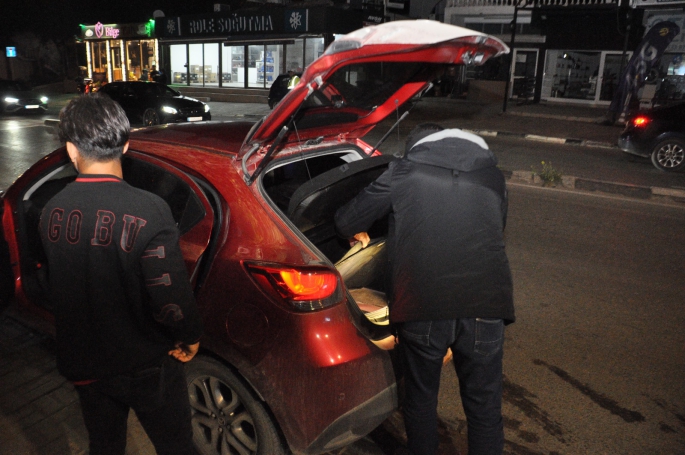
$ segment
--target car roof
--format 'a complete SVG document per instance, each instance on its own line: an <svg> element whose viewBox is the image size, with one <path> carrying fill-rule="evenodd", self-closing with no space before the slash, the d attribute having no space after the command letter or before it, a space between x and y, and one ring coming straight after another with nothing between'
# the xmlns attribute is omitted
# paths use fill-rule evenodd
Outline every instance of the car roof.
<svg viewBox="0 0 685 455"><path fill-rule="evenodd" d="M183 146L197 149L202 148L209 152L232 155L237 155L245 137L254 123L246 121L213 121L211 122L169 124L132 130L130 137L132 144L136 141Z"/></svg>

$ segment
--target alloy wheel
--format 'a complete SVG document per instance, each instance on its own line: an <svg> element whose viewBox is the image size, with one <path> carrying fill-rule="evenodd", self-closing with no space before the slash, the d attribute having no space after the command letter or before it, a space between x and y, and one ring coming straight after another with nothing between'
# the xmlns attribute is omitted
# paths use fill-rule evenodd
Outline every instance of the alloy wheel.
<svg viewBox="0 0 685 455"><path fill-rule="evenodd" d="M158 125L160 122L159 117L155 110L153 109L148 109L144 112L143 117L143 122L145 126L149 126Z"/></svg>
<svg viewBox="0 0 685 455"><path fill-rule="evenodd" d="M661 143L656 147L652 155L652 162L659 170L672 171L685 167L685 144L676 140L669 140Z"/></svg>
<svg viewBox="0 0 685 455"><path fill-rule="evenodd" d="M190 401L193 413L192 420L193 428L197 443L205 447L206 453L229 454L237 453L243 455L255 454L257 449L257 434L252 417L238 395L229 385L214 377L205 376L193 380L189 388Z"/></svg>

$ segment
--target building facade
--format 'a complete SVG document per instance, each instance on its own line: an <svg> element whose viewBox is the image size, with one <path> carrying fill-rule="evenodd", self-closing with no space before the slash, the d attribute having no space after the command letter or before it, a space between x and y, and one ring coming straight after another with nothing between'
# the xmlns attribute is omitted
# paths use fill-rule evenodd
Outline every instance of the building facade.
<svg viewBox="0 0 685 455"><path fill-rule="evenodd" d="M618 84L619 75L643 36L645 15L642 8L623 6L615 0L449 0L445 12L445 21L495 35L509 44L514 39L508 61L503 59L499 65L507 70L486 67L479 73L468 75L476 79L491 79L503 81L508 88L507 97L514 98L524 96L546 101L598 105L609 105ZM516 22L515 32L511 33L514 18ZM508 72L509 62L513 62L512 71Z"/></svg>
<svg viewBox="0 0 685 455"><path fill-rule="evenodd" d="M280 5L258 4L260 6L234 12L218 10L211 14L176 17L163 17L156 20L156 35L159 40L162 67L167 74L169 83L201 87L234 88L268 88L278 75L291 70L300 72L323 53L326 47L339 34L344 34L362 27L364 22L364 15L358 11L327 6L304 8L292 8Z"/></svg>
<svg viewBox="0 0 685 455"><path fill-rule="evenodd" d="M81 25L80 39L85 45L87 76L95 82L137 80L141 78L144 70L148 70L154 65L158 64L159 56L158 43L154 34L155 28L154 19L144 23L122 24L104 24L100 22L93 25Z"/></svg>

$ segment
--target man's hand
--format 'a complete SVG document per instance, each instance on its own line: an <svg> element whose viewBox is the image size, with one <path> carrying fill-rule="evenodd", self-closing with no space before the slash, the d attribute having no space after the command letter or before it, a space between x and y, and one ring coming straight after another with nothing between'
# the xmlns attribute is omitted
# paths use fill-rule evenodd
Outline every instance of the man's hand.
<svg viewBox="0 0 685 455"><path fill-rule="evenodd" d="M177 360L181 362L185 363L191 360L198 352L200 343L199 342L194 344L188 345L181 343L177 343L175 349L167 353L173 357Z"/></svg>
<svg viewBox="0 0 685 455"><path fill-rule="evenodd" d="M353 239L359 242L361 242L362 246L362 248L364 248L369 244L370 240L370 238L367 232L361 232L355 235L354 235Z"/></svg>

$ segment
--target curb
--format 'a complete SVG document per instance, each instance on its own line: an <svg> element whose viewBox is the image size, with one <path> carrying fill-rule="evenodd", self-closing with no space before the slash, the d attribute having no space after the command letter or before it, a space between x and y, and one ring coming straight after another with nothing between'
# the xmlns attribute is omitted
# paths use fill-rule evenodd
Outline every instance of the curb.
<svg viewBox="0 0 685 455"><path fill-rule="evenodd" d="M505 131L497 131L470 129L464 129L464 130L481 136L494 137L510 137L562 145L572 145L599 148L618 148L618 145L612 143L600 141L586 140L574 138L561 138L522 133L516 133Z"/></svg>
<svg viewBox="0 0 685 455"><path fill-rule="evenodd" d="M563 176L561 184L549 186L553 188L558 187L565 189L587 192L597 192L644 200L668 200L680 203L685 203L685 190L659 187L649 187L626 184L569 176ZM539 186L545 186L544 182L532 171L515 170L515 171L502 170L507 180L516 183Z"/></svg>
<svg viewBox="0 0 685 455"><path fill-rule="evenodd" d="M581 122L588 123L600 123L606 119L603 117L595 117L597 118L590 117L572 116L552 114L542 113L520 112L512 111L508 111L507 114L525 117L541 118L550 119Z"/></svg>

